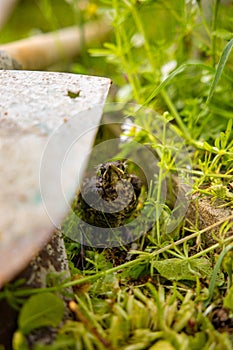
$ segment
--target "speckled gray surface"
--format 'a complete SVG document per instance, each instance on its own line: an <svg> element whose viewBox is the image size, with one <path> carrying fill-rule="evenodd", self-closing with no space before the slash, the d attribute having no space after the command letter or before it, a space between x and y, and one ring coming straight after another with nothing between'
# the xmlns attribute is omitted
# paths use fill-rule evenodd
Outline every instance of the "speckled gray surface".
<svg viewBox="0 0 233 350"><path fill-rule="evenodd" d="M59 225L69 209L69 203L80 181L101 115L102 108L106 98L110 84L110 79L96 77L84 76L62 73L19 71L9 71L1 70L0 75L0 170L1 174L0 181L0 286L5 282L10 279L30 261L50 237L55 225ZM69 91L79 94L76 98L71 98L67 95ZM61 189L57 190L58 182L63 182ZM75 144L71 151L66 154L69 146ZM62 176L59 168L63 163ZM65 201L61 196L67 194ZM74 176L79 173L78 180Z"/></svg>

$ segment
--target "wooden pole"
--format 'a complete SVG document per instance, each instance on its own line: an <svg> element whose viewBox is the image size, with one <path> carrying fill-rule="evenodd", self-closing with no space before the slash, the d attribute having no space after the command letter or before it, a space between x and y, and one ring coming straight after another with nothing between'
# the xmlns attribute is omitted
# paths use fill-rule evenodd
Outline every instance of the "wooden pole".
<svg viewBox="0 0 233 350"><path fill-rule="evenodd" d="M0 45L0 51L4 52L9 56L14 59L26 70L41 70L63 59L69 60L78 55L82 48L82 30L84 34L84 39L87 44L94 40L101 40L106 36L110 29L107 23L102 20L85 25L81 31L77 26L73 27L69 27L53 32L39 35L7 44Z"/></svg>

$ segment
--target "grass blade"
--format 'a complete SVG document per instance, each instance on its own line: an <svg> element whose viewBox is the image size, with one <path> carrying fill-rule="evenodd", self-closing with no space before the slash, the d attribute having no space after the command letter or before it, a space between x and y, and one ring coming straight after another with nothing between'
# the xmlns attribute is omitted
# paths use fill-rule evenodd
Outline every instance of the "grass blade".
<svg viewBox="0 0 233 350"><path fill-rule="evenodd" d="M216 283L217 275L220 269L220 267L222 263L223 259L227 253L228 252L232 249L233 249L233 245L232 244L224 248L219 256L218 260L213 270L213 273L210 281L209 290L209 295L208 299L204 302L204 306L207 307L211 301L212 298L214 293L214 288Z"/></svg>
<svg viewBox="0 0 233 350"><path fill-rule="evenodd" d="M218 82L222 74L222 72L226 63L232 48L233 44L233 39L231 39L227 44L224 49L222 53L221 57L217 66L215 75L212 83L210 89L207 99L206 103L208 104L210 101L213 95L216 88Z"/></svg>
<svg viewBox="0 0 233 350"><path fill-rule="evenodd" d="M143 106L146 105L148 105L150 101L154 99L167 85L169 85L172 80L178 75L182 73L189 68L197 68L201 70L206 70L210 72L215 72L215 69L202 63L196 62L188 62L183 64L177 68L171 73L153 90L151 94L146 100L143 104ZM222 74L227 80L232 81L232 78L227 75Z"/></svg>

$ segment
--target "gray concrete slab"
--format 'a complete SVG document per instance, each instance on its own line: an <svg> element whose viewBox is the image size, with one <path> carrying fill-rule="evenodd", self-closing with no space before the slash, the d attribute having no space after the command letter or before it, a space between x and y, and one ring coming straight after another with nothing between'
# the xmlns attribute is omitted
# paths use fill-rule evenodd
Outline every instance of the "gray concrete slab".
<svg viewBox="0 0 233 350"><path fill-rule="evenodd" d="M80 183L82 176L101 116L103 106L111 83L109 79L103 78L51 72L11 71L1 70L0 75L0 221L0 287L7 281L11 279L32 260L50 238L55 227L59 226L69 209L69 205Z"/></svg>

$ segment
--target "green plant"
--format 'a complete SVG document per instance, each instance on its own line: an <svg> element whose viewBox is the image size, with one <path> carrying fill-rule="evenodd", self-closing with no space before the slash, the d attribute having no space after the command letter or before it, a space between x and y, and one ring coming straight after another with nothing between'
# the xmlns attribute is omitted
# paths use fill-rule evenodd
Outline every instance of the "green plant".
<svg viewBox="0 0 233 350"><path fill-rule="evenodd" d="M192 179L188 194L196 194L197 200L203 196L210 199L210 204L233 208L233 169L232 90L233 85L232 64L232 23L233 7L228 7L218 0L212 1L210 15L206 11L203 1L102 0L93 2L104 14L110 16L114 30L112 40L101 48L88 50L106 67L105 75L111 75L117 89L115 94L110 95L109 100L125 103L124 116L131 116L132 127L124 132L124 141L117 156L125 158L132 152L132 141L151 149L157 158L159 171L147 188L147 199L143 202L146 219L154 215L155 225L148 230L144 224L144 233L133 246L125 248L128 252L126 261L115 265L107 250L101 252L94 249L86 251L86 269L80 271L75 263L82 252L80 245L66 238L67 251L70 262L72 277L69 281L54 280L46 289L26 289L19 285L7 285L0 293L0 299L7 299L19 309L27 296L38 297L52 293L56 294L74 286L74 294L70 308L76 317L75 321L68 321L62 325L54 342L48 346L37 344L34 349L120 349L125 350L148 349L155 350L165 345L167 349L233 349L232 337L227 332L232 326L232 225L233 215L228 215L201 229L193 222L181 220L174 231L166 230L174 213L173 205L177 195L172 192L164 199L162 188L165 180L173 187L179 173L184 175L182 179ZM15 337L15 350L20 343L26 346L21 322ZM69 216L62 227L68 237L72 229L72 221ZM203 244L205 234L210 234L213 240L208 247ZM215 311L224 312L225 321L215 320ZM178 155L185 146L191 162ZM136 110L128 105L132 100L144 108ZM20 312L19 320L23 318L25 305ZM81 15L84 20L88 20L84 11Z"/></svg>

